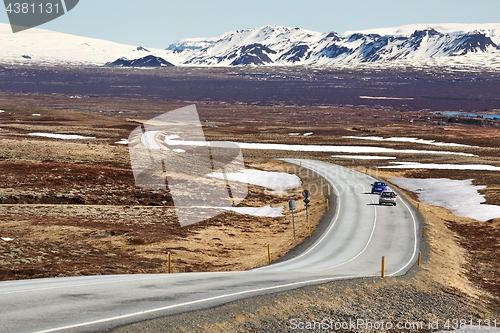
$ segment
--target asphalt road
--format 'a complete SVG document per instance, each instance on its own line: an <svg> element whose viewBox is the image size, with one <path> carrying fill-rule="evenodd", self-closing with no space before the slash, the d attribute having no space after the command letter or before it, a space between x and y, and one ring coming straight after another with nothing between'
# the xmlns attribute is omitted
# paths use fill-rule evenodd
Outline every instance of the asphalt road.
<svg viewBox="0 0 500 333"><path fill-rule="evenodd" d="M386 257L386 276L404 275L416 261L420 245L418 234L419 227L416 214L400 196L396 207L378 205L378 196L369 194L370 186L374 179L364 174L325 162L304 160L301 165L326 177L337 199L335 215L323 235L308 249L298 256L290 260L245 272L193 273L163 275L129 275L82 277L0 282L0 332L96 332L139 321L189 311L211 307L238 299L342 279L360 277L381 276L381 256ZM286 160L293 163L300 163L299 160Z"/></svg>

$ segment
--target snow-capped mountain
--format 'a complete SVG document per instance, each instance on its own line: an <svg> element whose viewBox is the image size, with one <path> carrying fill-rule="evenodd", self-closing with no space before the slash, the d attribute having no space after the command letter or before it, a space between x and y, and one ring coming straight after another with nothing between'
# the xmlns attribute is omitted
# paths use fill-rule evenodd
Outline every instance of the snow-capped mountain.
<svg viewBox="0 0 500 333"><path fill-rule="evenodd" d="M382 67L392 66L393 64L438 66L461 66L486 67L500 70L500 23L484 24L449 24L411 25L393 28L346 32L341 34L335 32L323 33L297 28L291 28L279 26L266 26L229 32L214 38L187 38L169 46L165 50L126 45L95 39L65 34L39 29L32 29L13 35L9 25L0 23L0 64L46 64L103 66L115 62L121 66L139 66L144 63L151 64L183 66L237 66L248 65L271 66L293 66L300 65L323 66L358 66L362 64L375 64Z"/></svg>
<svg viewBox="0 0 500 333"><path fill-rule="evenodd" d="M170 62L167 51L160 49L155 49L121 44L113 42L61 33L35 28L13 34L10 25L4 23L0 23L0 64L67 65L76 65L101 66L108 62L121 58L134 59L142 58L150 55L161 57Z"/></svg>
<svg viewBox="0 0 500 333"><path fill-rule="evenodd" d="M260 28L240 30L224 34L218 39L205 39L199 44L194 40L185 39L180 43L172 45L167 49L180 55L182 65L214 66L257 65L320 65L353 64L376 62L390 62L398 60L416 60L488 54L498 58L500 54L500 24L488 25L440 25L435 28L431 26L417 25L388 29L360 32L349 32L341 35L335 32L321 33L295 28L265 26Z"/></svg>

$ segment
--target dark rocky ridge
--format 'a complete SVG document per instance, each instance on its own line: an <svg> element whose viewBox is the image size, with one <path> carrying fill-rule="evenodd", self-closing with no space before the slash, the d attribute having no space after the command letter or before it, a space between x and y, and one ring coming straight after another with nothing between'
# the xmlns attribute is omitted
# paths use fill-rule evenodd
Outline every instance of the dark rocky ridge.
<svg viewBox="0 0 500 333"><path fill-rule="evenodd" d="M142 58L131 60L124 58L120 58L113 62L109 62L104 66L115 67L173 67L174 65L160 57L158 57L151 55Z"/></svg>

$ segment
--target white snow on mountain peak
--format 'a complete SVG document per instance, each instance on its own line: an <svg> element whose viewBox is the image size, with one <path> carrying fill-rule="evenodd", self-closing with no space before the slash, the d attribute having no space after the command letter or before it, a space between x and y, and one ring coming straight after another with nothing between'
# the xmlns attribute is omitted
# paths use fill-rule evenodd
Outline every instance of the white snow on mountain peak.
<svg viewBox="0 0 500 333"><path fill-rule="evenodd" d="M377 34L383 36L398 36L409 37L416 31L433 29L444 34L456 35L465 34L469 32L475 32L484 33L486 37L490 37L497 45L500 44L500 23L488 23L486 24L482 23L478 24L450 23L444 24L413 24L389 28L380 28L360 30L351 31L347 31L342 34L344 36L348 36L356 33L365 34Z"/></svg>
<svg viewBox="0 0 500 333"><path fill-rule="evenodd" d="M53 64L103 66L106 62L115 60L122 57L133 59L138 58L150 53L164 57L167 61L169 56L166 50L145 48L141 46L126 45L99 39L78 36L36 28L26 30L13 35L10 25L4 23L0 23L0 63L9 64L34 64L49 65Z"/></svg>
<svg viewBox="0 0 500 333"><path fill-rule="evenodd" d="M254 65L278 65L282 66L297 65L331 66L338 65L356 65L375 62L388 64L398 62L417 63L428 61L438 64L457 63L457 59L451 57L465 56L461 63L498 68L500 50L498 33L500 29L500 24L465 25L455 24L435 25L423 24L383 29L378 29L340 34L334 32L320 33L298 28L292 28L277 26L265 26L252 29L244 29L226 33L211 43L199 48L184 58L183 65L207 66ZM447 61L437 61L437 59L446 59Z"/></svg>
<svg viewBox="0 0 500 333"><path fill-rule="evenodd" d="M335 32L322 33L299 28L269 25L227 32L218 37L204 38L185 38L171 45L165 50L120 44L107 41L65 34L39 29L32 29L13 35L8 24L0 24L0 63L33 64L103 65L121 58L134 60L149 55L161 58L177 66L226 66L249 65L284 66L304 65L315 66L357 66L361 64L374 63L384 67L397 65L412 66L468 66L500 70L500 23L482 24L416 24L397 27L344 32L342 35Z"/></svg>

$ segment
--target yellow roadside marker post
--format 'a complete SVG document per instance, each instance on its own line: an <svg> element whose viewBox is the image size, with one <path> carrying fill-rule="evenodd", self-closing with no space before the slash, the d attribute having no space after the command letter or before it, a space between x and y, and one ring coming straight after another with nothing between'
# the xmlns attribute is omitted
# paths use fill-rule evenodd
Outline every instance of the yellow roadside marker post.
<svg viewBox="0 0 500 333"><path fill-rule="evenodd" d="M270 266L271 262L270 248L269 244L266 244L266 250L268 259L268 263Z"/></svg>
<svg viewBox="0 0 500 333"><path fill-rule="evenodd" d="M385 278L385 256L382 257L381 268L381 278Z"/></svg>

